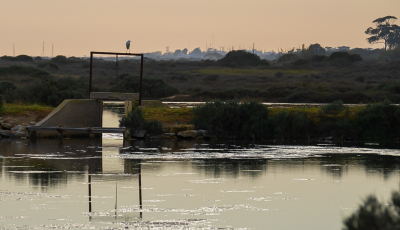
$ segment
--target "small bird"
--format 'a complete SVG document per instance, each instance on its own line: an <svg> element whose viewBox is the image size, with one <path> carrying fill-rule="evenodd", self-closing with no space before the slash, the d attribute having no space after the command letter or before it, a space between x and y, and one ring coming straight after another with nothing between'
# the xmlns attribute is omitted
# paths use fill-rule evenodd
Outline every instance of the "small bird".
<svg viewBox="0 0 400 230"><path fill-rule="evenodd" d="M128 49L130 54L130 42L132 41L128 40L126 43L126 47L127 51L125 52L128 52Z"/></svg>

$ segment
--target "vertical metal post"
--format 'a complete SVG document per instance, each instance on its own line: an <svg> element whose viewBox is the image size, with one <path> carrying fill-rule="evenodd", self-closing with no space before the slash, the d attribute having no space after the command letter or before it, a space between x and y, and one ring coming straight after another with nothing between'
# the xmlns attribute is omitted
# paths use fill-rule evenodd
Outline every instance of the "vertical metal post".
<svg viewBox="0 0 400 230"><path fill-rule="evenodd" d="M90 98L91 91L92 81L92 64L93 56L93 52L91 52L90 57L90 74L89 89L89 100Z"/></svg>
<svg viewBox="0 0 400 230"><path fill-rule="evenodd" d="M116 60L117 74L117 80L116 78L117 82L116 81L117 85L118 87L118 77L119 79L118 74L118 67L119 69L118 64L118 55L116 55Z"/></svg>
<svg viewBox="0 0 400 230"><path fill-rule="evenodd" d="M142 193L141 178L141 161L140 159L139 166L139 194L140 210L140 218L142 218Z"/></svg>
<svg viewBox="0 0 400 230"><path fill-rule="evenodd" d="M89 212L93 211L92 210L91 197L91 176L92 175L88 174L88 185L89 195L88 193L89 197Z"/></svg>
<svg viewBox="0 0 400 230"><path fill-rule="evenodd" d="M141 106L142 89L142 85L143 69L143 63L144 55L143 54L139 55L141 56L141 63L140 74L140 78L139 93L139 106Z"/></svg>

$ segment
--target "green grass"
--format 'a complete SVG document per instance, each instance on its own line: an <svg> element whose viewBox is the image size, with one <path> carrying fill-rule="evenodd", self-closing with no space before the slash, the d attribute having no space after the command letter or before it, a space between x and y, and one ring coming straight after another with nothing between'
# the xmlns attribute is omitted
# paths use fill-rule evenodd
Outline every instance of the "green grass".
<svg viewBox="0 0 400 230"><path fill-rule="evenodd" d="M314 74L318 73L318 71L310 70L306 70L302 69L298 70L291 70L269 69L242 69L222 68L223 69L218 68L218 69L209 68L207 69L203 69L184 71L178 72L181 73L191 74L196 73L207 74L228 75L236 75L240 76L245 75L269 75L273 76L275 73L280 72L287 75L297 75L310 74Z"/></svg>
<svg viewBox="0 0 400 230"><path fill-rule="evenodd" d="M16 116L29 114L30 113L50 113L54 108L49 106L45 106L36 104L29 105L11 104L5 104L1 111L0 110L0 115L16 115Z"/></svg>
<svg viewBox="0 0 400 230"><path fill-rule="evenodd" d="M180 123L185 124L189 123L193 118L194 116L192 108L144 108L143 111L144 118L147 120L156 120L163 123L170 124Z"/></svg>

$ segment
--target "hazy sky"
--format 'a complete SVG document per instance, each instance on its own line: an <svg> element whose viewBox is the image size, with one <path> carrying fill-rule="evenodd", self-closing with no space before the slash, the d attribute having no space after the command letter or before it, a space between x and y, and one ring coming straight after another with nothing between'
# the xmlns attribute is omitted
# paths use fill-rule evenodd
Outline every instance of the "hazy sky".
<svg viewBox="0 0 400 230"><path fill-rule="evenodd" d="M213 43L214 48L233 45L236 49L244 45L247 49L255 43L256 48L266 50L297 48L302 44L318 43L324 46L372 47L377 48L384 45L371 45L366 42L367 36L364 32L367 28L374 25L372 21L380 17L391 15L400 18L400 0L236 0L85 0L0 0L0 56L13 54L13 44L15 44L15 55L26 54L34 56L41 56L43 40L45 44L45 57L50 55L54 43L54 55L80 56L89 55L91 51L125 52L125 41L131 40L131 51L136 53L159 51L165 52L167 45L171 50L187 48L191 50L198 47L204 50L207 44Z"/></svg>

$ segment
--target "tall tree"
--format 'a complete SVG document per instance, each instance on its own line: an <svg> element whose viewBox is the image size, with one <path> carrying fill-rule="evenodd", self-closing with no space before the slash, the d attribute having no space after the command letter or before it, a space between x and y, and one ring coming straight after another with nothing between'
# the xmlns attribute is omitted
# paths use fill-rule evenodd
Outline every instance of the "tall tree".
<svg viewBox="0 0 400 230"><path fill-rule="evenodd" d="M385 45L385 50L389 49L393 49L400 45L400 28L398 25L394 24L394 22L397 18L393 16L385 16L387 17L378 18L372 22L376 24L376 28L369 27L365 32L367 34L372 36L366 39L370 44L379 43L384 43Z"/></svg>

